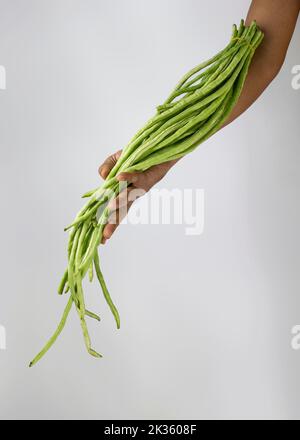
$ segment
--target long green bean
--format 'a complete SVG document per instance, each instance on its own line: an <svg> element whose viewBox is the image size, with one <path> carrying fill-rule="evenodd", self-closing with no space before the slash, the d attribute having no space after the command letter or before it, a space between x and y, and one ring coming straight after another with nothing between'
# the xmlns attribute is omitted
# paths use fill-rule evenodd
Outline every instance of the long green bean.
<svg viewBox="0 0 300 440"><path fill-rule="evenodd" d="M69 292L69 299L60 322L55 332L42 350L29 365L34 366L53 345L62 331L73 304L78 314L86 348L89 354L95 357L103 357L92 348L86 320L87 316L100 322L100 317L86 308L83 286L83 282L86 276L92 281L95 273L103 292L104 298L115 320L118 330L121 326L119 313L109 294L100 266L98 247L102 239L104 228L110 217L109 202L121 192L129 183L118 184L117 175L122 172L144 171L155 165L171 160L175 160L192 152L198 146L216 133L227 120L241 94L254 53L263 40L263 34L255 22L247 27L242 19L239 28L234 24L229 44L214 57L190 70L179 82L162 105L158 106L155 114L136 134L125 147L120 157L101 187L85 193L83 197L89 199L66 230L70 229L67 256L68 264L58 288L59 295Z"/></svg>

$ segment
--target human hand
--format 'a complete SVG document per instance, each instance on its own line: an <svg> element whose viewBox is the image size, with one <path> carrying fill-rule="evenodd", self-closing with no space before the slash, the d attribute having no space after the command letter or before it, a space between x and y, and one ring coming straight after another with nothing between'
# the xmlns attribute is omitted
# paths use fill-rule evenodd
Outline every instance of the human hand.
<svg viewBox="0 0 300 440"><path fill-rule="evenodd" d="M103 232L102 244L105 244L106 240L110 238L124 218L127 214L134 201L141 193L145 194L147 192L166 175L169 170L178 160L163 163L163 164L156 165L143 172L124 173L123 172L116 176L119 182L127 182L131 185L124 190L114 199L109 204L111 214ZM102 178L105 179L117 162L122 152L121 150L120 150L107 158L99 169L99 173Z"/></svg>

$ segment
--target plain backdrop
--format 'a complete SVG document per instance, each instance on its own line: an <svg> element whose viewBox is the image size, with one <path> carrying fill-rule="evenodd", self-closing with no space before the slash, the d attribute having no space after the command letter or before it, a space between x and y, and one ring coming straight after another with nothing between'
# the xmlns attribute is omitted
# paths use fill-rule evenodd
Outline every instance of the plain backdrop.
<svg viewBox="0 0 300 440"><path fill-rule="evenodd" d="M205 227L202 236L186 236L182 225L122 225L107 246L101 248L102 265L112 295L121 312L122 326L118 332L96 284L87 288L87 303L102 316L102 323L90 322L93 346L104 354L103 360L95 360L86 354L76 312L72 313L64 333L44 360L32 370L27 364L54 330L67 299L56 296L57 285L65 268L67 237L63 230L82 205L81 194L98 184L97 168L107 155L123 147L163 100L184 73L225 46L231 36L231 25L246 16L250 0L211 1L189 0L0 0L0 64L6 67L8 89L0 92L1 271L0 322L7 330L7 351L0 351L0 419L181 419L300 418L300 352L291 349L291 328L300 322L299 272L300 262L299 206L300 190L299 108L300 92L291 87L291 68L299 63L300 27L296 31L284 67L278 77L254 106L237 121L211 139L174 168L158 187L205 190Z"/></svg>

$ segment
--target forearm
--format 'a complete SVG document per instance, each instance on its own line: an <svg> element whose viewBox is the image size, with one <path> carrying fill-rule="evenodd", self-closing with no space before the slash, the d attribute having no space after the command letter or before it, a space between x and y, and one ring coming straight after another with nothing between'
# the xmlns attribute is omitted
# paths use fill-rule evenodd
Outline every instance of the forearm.
<svg viewBox="0 0 300 440"><path fill-rule="evenodd" d="M225 125L227 125L233 121L250 107L270 84L279 72L284 62L285 58L296 24L300 9L300 0L253 0L247 16L246 23L248 26L255 19L265 35L265 37L261 45L257 50L251 64L243 90L238 102L232 112Z"/></svg>
<svg viewBox="0 0 300 440"><path fill-rule="evenodd" d="M284 61L294 30L300 10L300 0L253 0L246 21L246 25L250 25L253 20L255 20L264 33L265 37L261 45L254 55L241 95L230 116L222 128L230 123L250 107L268 86L278 73ZM141 173L137 172L133 173L122 173L118 175L118 180L130 182L130 186L133 191L137 189L142 189L147 192L154 185L160 181L175 164L179 160L172 160L152 167ZM118 152L107 159L102 165L99 170L101 176L106 179L114 165L116 164L122 152ZM103 243L111 236L123 217L119 211L118 221L113 223L108 221L103 233ZM115 202L115 210L120 211L122 192ZM124 198L128 209L133 202L128 199Z"/></svg>
<svg viewBox="0 0 300 440"><path fill-rule="evenodd" d="M254 19L264 33L265 37L261 45L257 50L251 64L243 90L239 99L230 116L222 128L231 123L249 108L259 97L270 84L279 72L284 62L285 58L296 24L300 9L300 0L253 0L248 13L246 21L246 25L250 25ZM166 172L176 164L179 160L175 160L164 164Z"/></svg>

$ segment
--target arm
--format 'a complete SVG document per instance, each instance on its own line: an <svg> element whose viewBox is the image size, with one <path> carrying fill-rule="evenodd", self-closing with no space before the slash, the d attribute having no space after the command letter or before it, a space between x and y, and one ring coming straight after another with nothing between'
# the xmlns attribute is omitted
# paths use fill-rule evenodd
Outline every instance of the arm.
<svg viewBox="0 0 300 440"><path fill-rule="evenodd" d="M253 0L250 7L246 21L247 26L254 20L256 20L261 29L265 32L265 37L262 44L257 51L251 64L244 88L238 102L232 112L224 127L232 122L248 109L258 98L278 74L284 62L286 55L296 24L300 9L300 0ZM133 188L140 188L147 192L166 175L169 170L174 166L177 161L171 161L153 167L142 173L123 173L118 176L119 181L127 181L131 182ZM130 207L132 203L122 197L122 192L112 207L117 211L117 222L109 223L105 226L103 243L111 236L119 224ZM105 179L120 156L121 152L119 151L108 158L101 166L99 170L101 177ZM122 209L119 214L119 207L126 205L126 209Z"/></svg>
<svg viewBox="0 0 300 440"><path fill-rule="evenodd" d="M253 104L278 74L284 62L286 55L296 24L300 9L300 0L253 0L248 13L246 24L249 25L255 19L265 35L263 42L256 52L250 67L243 91L237 104L225 125L227 125L237 118Z"/></svg>

